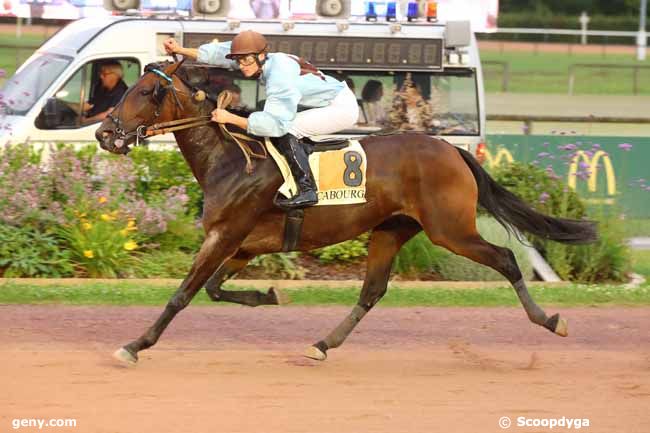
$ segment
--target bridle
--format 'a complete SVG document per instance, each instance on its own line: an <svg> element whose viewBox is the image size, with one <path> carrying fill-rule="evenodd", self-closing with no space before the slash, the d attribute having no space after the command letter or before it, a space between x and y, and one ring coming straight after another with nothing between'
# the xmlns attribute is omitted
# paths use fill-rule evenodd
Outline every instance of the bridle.
<svg viewBox="0 0 650 433"><path fill-rule="evenodd" d="M212 123L212 116L206 115L180 119L148 125L140 124L134 131L126 132L124 125L118 114L109 113L108 116L116 127L114 131L117 141L122 139L123 146L130 137L135 136L136 140L136 146L139 146L139 142L149 137L168 133L200 126L204 126ZM232 100L232 94L226 90L220 93L216 100L206 95L206 92L190 84L179 75L175 75L185 86L192 90L192 95L174 88L172 77L158 68L149 66L145 67L145 72L153 73L164 79L167 83L163 88L158 80L152 93L152 97L157 106L154 112L154 122L160 115L160 108L169 90L174 98L176 108L180 110L183 106L178 97L178 93L201 100L206 99L216 102L217 108L224 109L229 106ZM252 163L251 158L264 159L268 158L268 153L262 141L244 134L229 131L225 124L219 123L221 130L236 142L246 158L246 173L252 173ZM246 142L258 144L262 150L262 154L255 153ZM133 88L124 94L118 106L122 103ZM195 97L202 92L200 99Z"/></svg>
<svg viewBox="0 0 650 433"><path fill-rule="evenodd" d="M209 123L210 116L203 116L172 121L176 125L185 124L189 119L192 123L182 127L178 126L172 129L168 128L163 132L157 132L172 122L165 122L160 124L154 124L150 126L142 124L138 126L133 131L127 132L123 122L119 117L119 113L115 114L113 112L106 115L115 125L114 133L117 140L121 140L124 142L135 135L136 141L136 146L138 146L140 140L148 137L191 127L204 125ZM151 95L156 105L154 113L154 122L160 115L160 108L169 90L174 98L175 105L178 109L182 109L182 104L179 98L178 93L184 94L173 85L173 79L163 71L155 67L146 66L145 72L156 74L167 82L163 88L158 80ZM134 88L127 91L118 105L119 107L128 95ZM176 76L187 85L182 78ZM200 118L201 122L197 122Z"/></svg>

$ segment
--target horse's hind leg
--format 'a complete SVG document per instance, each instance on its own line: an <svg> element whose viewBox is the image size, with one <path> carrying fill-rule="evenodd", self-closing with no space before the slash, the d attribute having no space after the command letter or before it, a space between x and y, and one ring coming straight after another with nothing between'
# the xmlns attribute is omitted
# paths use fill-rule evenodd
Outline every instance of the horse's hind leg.
<svg viewBox="0 0 650 433"><path fill-rule="evenodd" d="M374 229L371 234L368 248L367 271L359 301L350 314L325 338L307 349L304 356L318 360L325 360L327 356L327 350L340 346L368 311L382 298L386 291L392 265L395 256L403 244L421 230L420 226L413 220L400 217L395 217Z"/></svg>
<svg viewBox="0 0 650 433"><path fill-rule="evenodd" d="M289 298L281 291L272 287L265 293L255 290L235 291L220 289L223 283L245 267L253 257L239 253L228 260L213 274L205 285L206 291L211 300L215 302L230 302L254 307L262 305L282 305L290 302Z"/></svg>
<svg viewBox="0 0 650 433"><path fill-rule="evenodd" d="M559 313L549 318L544 311L534 301L529 293L514 255L510 249L494 245L484 240L476 230L473 216L471 222L467 221L463 224L457 219L442 219L439 226L434 228L424 221L422 226L432 242L445 247L455 253L466 257L478 263L491 267L508 279L515 289L516 293L530 320L534 323L544 327L557 334L563 336L568 336L568 325L565 319L560 318Z"/></svg>

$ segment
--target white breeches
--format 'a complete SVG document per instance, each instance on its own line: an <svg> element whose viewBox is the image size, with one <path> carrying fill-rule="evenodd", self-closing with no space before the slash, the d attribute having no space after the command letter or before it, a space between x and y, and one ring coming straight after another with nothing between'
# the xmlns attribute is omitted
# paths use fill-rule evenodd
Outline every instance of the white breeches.
<svg viewBox="0 0 650 433"><path fill-rule="evenodd" d="M289 133L299 138L321 135L332 134L346 129L350 129L356 124L359 114L359 109L355 94L346 86L331 102L328 106L309 109L298 113L289 129Z"/></svg>

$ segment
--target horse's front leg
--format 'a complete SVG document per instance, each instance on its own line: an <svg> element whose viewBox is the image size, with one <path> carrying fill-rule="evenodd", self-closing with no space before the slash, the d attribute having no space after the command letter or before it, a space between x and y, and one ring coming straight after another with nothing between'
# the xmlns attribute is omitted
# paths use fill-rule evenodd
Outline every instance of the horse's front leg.
<svg viewBox="0 0 650 433"><path fill-rule="evenodd" d="M232 236L232 232L225 236L226 228L220 230L214 229L209 231L204 241L188 275L166 306L164 311L154 324L141 337L118 350L114 353L114 357L121 361L134 364L138 361L138 352L154 345L176 314L186 307L195 295L204 285L208 279L222 263L234 254L245 236L239 237Z"/></svg>

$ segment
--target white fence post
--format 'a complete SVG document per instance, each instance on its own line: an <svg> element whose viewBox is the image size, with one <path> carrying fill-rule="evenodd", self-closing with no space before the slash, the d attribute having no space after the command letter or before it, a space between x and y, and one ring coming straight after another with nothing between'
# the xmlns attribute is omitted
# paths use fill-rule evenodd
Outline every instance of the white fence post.
<svg viewBox="0 0 650 433"><path fill-rule="evenodd" d="M587 42L587 36L588 24L591 18L587 15L586 11L583 11L579 18L579 20L581 27L581 44L586 46Z"/></svg>

